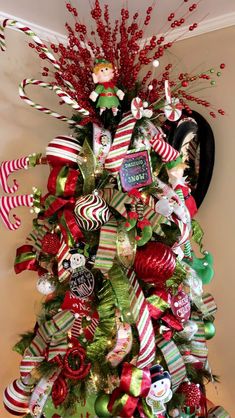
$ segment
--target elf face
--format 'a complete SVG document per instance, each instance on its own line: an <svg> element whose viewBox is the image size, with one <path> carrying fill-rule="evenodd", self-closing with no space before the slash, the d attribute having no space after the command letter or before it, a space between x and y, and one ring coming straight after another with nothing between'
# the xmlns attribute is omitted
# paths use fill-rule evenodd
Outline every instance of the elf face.
<svg viewBox="0 0 235 418"><path fill-rule="evenodd" d="M96 77L99 83L102 83L111 81L114 76L114 72L113 69L105 66L104 66L97 71L99 72L96 72Z"/></svg>
<svg viewBox="0 0 235 418"><path fill-rule="evenodd" d="M157 381L151 384L150 390L148 394L148 397L156 401L163 401L168 397L171 390L170 388L171 386L171 382L169 378L164 378L162 379Z"/></svg>

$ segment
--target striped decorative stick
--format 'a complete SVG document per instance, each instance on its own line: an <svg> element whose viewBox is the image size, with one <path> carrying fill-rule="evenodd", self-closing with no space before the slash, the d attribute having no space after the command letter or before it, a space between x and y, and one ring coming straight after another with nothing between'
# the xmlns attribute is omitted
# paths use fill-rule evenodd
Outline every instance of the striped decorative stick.
<svg viewBox="0 0 235 418"><path fill-rule="evenodd" d="M28 36L34 41L37 46L41 48L41 51L45 54L47 58L52 64L56 70L60 70L61 69L60 64L46 46L41 40L30 28L19 22L15 20L9 19L5 19L2 24L2 27L0 24L0 47L2 51L6 51L6 46L4 32L4 28L9 27L14 27Z"/></svg>
<svg viewBox="0 0 235 418"><path fill-rule="evenodd" d="M3 222L9 230L14 230L18 229L21 224L21 222L19 218L14 214L13 213L14 220L15 218L15 223L12 223L9 218L10 210L21 206L32 207L33 205L34 200L33 195L20 195L18 196L1 196L0 199L0 218L1 218Z"/></svg>
<svg viewBox="0 0 235 418"><path fill-rule="evenodd" d="M30 106L40 111L56 118L60 120L65 121L71 125L79 125L74 121L51 110L34 102L25 95L25 89L27 85L34 85L54 91L64 102L68 104L80 113L85 116L89 115L89 111L88 111L83 108L65 92L58 86L53 85L39 80L33 79L24 79L19 86L19 92L20 98L26 102Z"/></svg>
<svg viewBox="0 0 235 418"><path fill-rule="evenodd" d="M23 157L15 160L7 161L2 162L0 168L0 182L5 193L11 193L9 194L15 193L18 189L18 185L15 178L13 181L13 186L8 186L7 181L10 174L21 169L26 169L28 168L29 158L27 157Z"/></svg>

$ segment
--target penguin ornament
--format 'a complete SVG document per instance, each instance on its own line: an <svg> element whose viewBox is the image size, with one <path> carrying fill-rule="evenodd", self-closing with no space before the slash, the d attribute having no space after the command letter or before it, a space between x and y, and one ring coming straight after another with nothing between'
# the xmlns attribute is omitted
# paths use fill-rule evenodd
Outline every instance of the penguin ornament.
<svg viewBox="0 0 235 418"><path fill-rule="evenodd" d="M146 400L146 402L152 409L153 416L158 416L166 411L165 405L172 397L171 385L171 381L170 374L166 371L164 371L163 367L159 364L150 367L151 381L151 386L148 394Z"/></svg>

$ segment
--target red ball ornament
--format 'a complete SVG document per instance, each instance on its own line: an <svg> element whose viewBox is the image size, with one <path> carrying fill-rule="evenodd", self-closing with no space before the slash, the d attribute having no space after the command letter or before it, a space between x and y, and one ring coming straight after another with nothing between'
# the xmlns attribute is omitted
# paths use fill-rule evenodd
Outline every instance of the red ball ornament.
<svg viewBox="0 0 235 418"><path fill-rule="evenodd" d="M195 407L199 406L201 398L201 391L199 385L192 383L185 382L181 384L178 390L178 392L186 396L184 402L185 406L191 407Z"/></svg>
<svg viewBox="0 0 235 418"><path fill-rule="evenodd" d="M181 84L182 86L183 87L187 87L188 85L188 83L185 79L184 82L183 80Z"/></svg>
<svg viewBox="0 0 235 418"><path fill-rule="evenodd" d="M136 273L144 282L151 283L160 288L164 287L166 280L172 276L175 269L176 262L175 255L170 247L162 243L156 242L148 242L148 244L143 247L139 248L136 255L134 266Z"/></svg>
<svg viewBox="0 0 235 418"><path fill-rule="evenodd" d="M53 255L55 255L58 253L60 246L60 240L57 234L55 233L49 233L49 232L45 234L42 240L42 247L41 245L42 252Z"/></svg>
<svg viewBox="0 0 235 418"><path fill-rule="evenodd" d="M25 415L28 411L29 406L29 402L31 395L32 390L32 386L25 385L20 379L18 379L13 381L5 390L3 396L3 401L5 409L11 414L13 415L20 416Z"/></svg>

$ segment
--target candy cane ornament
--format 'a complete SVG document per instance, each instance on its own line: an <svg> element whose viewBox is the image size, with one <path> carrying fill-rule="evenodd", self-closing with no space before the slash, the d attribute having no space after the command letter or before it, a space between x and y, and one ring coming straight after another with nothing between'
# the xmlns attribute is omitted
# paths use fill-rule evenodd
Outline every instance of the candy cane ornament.
<svg viewBox="0 0 235 418"><path fill-rule="evenodd" d="M13 181L13 186L9 186L7 183L8 178L10 174L21 169L28 169L29 159L28 157L23 157L18 159L9 161L5 161L1 163L0 170L0 182L5 193L13 194L17 191L19 186L15 178Z"/></svg>
<svg viewBox="0 0 235 418"><path fill-rule="evenodd" d="M30 106L42 112L54 117L58 119L66 122L72 125L78 125L80 128L80 125L74 121L51 110L34 102L26 96L25 91L26 86L31 85L36 85L53 91L67 104L80 113L84 116L89 115L89 111L81 107L69 94L65 92L58 86L38 80L34 79L24 79L19 86L19 94L20 98L26 102Z"/></svg>
<svg viewBox="0 0 235 418"><path fill-rule="evenodd" d="M12 223L9 218L10 210L21 206L30 207L32 207L34 202L34 198L32 194L30 195L8 196L1 196L0 199L0 216L3 222L9 230L17 230L21 224L21 221L14 213L13 216L15 220L15 223Z"/></svg>
<svg viewBox="0 0 235 418"><path fill-rule="evenodd" d="M47 58L52 64L56 70L60 70L61 69L60 64L39 37L28 27L18 21L11 19L5 19L0 27L0 47L2 51L6 51L6 46L4 32L4 28L9 27L13 27L18 30L21 31L32 39L38 47L40 47L42 52L46 55Z"/></svg>

